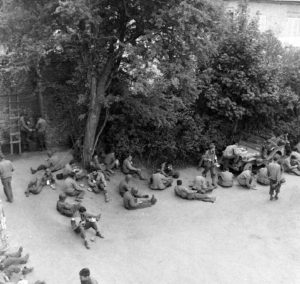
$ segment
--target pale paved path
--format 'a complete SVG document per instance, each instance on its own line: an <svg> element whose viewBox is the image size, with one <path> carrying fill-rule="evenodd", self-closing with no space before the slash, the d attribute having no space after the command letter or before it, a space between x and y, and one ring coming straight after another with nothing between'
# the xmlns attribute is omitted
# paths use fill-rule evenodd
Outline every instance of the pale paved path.
<svg viewBox="0 0 300 284"><path fill-rule="evenodd" d="M200 283L213 284L253 283L258 284L276 283L291 284L300 283L300 177L286 176L287 182L283 186L279 201L271 203L268 199L268 187L261 187L256 191L248 191L235 186L229 189L218 188L213 195L217 196L216 204L182 200L174 196L173 189L155 193L159 201L154 207L135 211L127 211L122 208L122 201L117 193L116 188L122 176L118 174L109 184L113 201L106 204L102 195L95 195L89 192L83 203L91 211L95 213L101 212L103 217L101 224L101 229L105 237L104 241L97 238L96 243L91 243L91 250L86 250L81 239L71 231L68 218L58 215L55 209L56 200L59 192L46 189L38 196L25 197L24 190L30 178L29 167L38 165L46 157L36 155L32 157L26 155L14 162L16 169L13 180L15 203L11 204L4 203L11 245L16 247L22 243L26 252L30 252L30 265L35 266L35 271L29 279L37 279L46 280L47 284L79 284L78 271L83 267L89 267L100 284L149 284L160 283L196 284ZM181 172L184 181L190 180L197 173L197 169L186 169ZM150 190L146 189L145 182L137 181L143 191L151 194ZM0 198L5 199L1 189Z"/></svg>

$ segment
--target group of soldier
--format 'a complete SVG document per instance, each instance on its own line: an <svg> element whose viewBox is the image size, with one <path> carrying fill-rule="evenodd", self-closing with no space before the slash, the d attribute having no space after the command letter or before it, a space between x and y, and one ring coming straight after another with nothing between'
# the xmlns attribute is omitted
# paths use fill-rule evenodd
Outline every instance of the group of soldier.
<svg viewBox="0 0 300 284"><path fill-rule="evenodd" d="M140 193L134 182L135 177L146 181L150 190L163 190L172 186L175 180L174 192L176 196L188 200L197 200L214 203L217 199L209 194L219 185L223 187L232 187L234 176L229 170L229 164L239 159L239 148L237 144L230 145L223 151L222 164L222 170L218 170L220 166L217 159L215 146L212 142L202 158L199 165L203 172L196 176L190 185L184 185L179 176L179 172L175 171L171 162L165 161L152 173L150 179L146 178L142 170L133 164L132 154L128 154L121 165L115 154L111 149L99 157L98 155L94 154L88 168L84 169L73 158L72 150L62 153L47 152L48 157L45 163L40 165L36 169L30 168L33 178L29 183L25 192L27 198L31 194L39 194L44 187L48 186L53 189L60 188L60 194L55 207L60 214L71 218L71 227L73 231L81 236L87 249L91 248L85 231L92 228L98 238L104 238L99 229L98 223L102 214L90 214L82 203L87 190L97 194L103 193L105 202L110 202L110 194L108 188L108 184L116 169L120 167L124 177L119 184L118 189L119 194L123 201L124 208L130 210L147 208L157 204L157 198L153 195ZM286 181L282 176L283 171L300 175L299 153L294 151L291 155L288 151L285 156L274 155L270 163L261 168L256 172L250 167L245 167L241 173L236 177L240 186L250 189L256 189L256 182L270 186L270 200L277 200L281 185ZM7 200L13 203L13 196L11 186L11 180L13 169L13 164L0 154L0 174ZM75 203L68 202L68 198L75 197Z"/></svg>

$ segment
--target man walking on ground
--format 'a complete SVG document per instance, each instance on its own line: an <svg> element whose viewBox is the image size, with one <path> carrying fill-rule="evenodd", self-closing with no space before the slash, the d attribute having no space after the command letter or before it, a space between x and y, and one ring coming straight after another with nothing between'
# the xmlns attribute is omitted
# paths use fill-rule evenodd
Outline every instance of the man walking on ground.
<svg viewBox="0 0 300 284"><path fill-rule="evenodd" d="M85 268L81 269L79 273L81 284L98 284L98 283L95 279L90 277L90 270L88 268Z"/></svg>
<svg viewBox="0 0 300 284"><path fill-rule="evenodd" d="M272 162L268 165L267 170L268 168L268 176L270 180L270 193L269 191L270 197L271 202L273 199L278 200L278 193L279 195L281 185L284 181L282 178L282 171L281 167L278 163L278 157L275 155ZM275 192L275 197L274 195Z"/></svg>
<svg viewBox="0 0 300 284"><path fill-rule="evenodd" d="M13 196L11 184L12 177L12 173L14 170L13 166L11 162L11 161L4 159L4 158L3 154L0 154L0 176L3 186L4 192L7 198L7 201L11 203L13 202Z"/></svg>
<svg viewBox="0 0 300 284"><path fill-rule="evenodd" d="M36 126L37 136L38 147L40 151L46 150L46 137L45 139L46 133L47 123L45 119L40 115L37 122Z"/></svg>

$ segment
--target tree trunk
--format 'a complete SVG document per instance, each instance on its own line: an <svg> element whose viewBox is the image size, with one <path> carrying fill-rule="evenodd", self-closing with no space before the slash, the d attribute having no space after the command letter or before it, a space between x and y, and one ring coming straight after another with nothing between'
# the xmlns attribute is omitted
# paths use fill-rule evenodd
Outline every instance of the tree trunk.
<svg viewBox="0 0 300 284"><path fill-rule="evenodd" d="M43 97L42 84L42 77L39 62L38 62L36 67L37 75L37 83L38 99L39 105L40 115L45 118L44 103Z"/></svg>
<svg viewBox="0 0 300 284"><path fill-rule="evenodd" d="M101 111L101 105L102 104L98 103L97 96L97 81L96 74L93 74L91 80L90 99L88 115L85 132L84 142L83 149L83 162L85 167L87 167L92 157L92 152L94 144L95 135L100 115Z"/></svg>
<svg viewBox="0 0 300 284"><path fill-rule="evenodd" d="M107 60L107 61L103 69L99 78L98 78L96 73L92 75L91 82L90 99L88 116L87 120L84 140L83 151L83 163L86 168L89 164L93 154L96 132L103 104L105 100L105 95L107 87L108 88L107 84L113 65L113 56Z"/></svg>

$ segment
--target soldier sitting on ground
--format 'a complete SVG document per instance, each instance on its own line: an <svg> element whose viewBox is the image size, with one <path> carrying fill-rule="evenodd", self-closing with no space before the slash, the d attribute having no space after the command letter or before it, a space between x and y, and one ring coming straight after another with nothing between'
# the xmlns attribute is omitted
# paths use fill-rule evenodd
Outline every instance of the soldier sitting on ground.
<svg viewBox="0 0 300 284"><path fill-rule="evenodd" d="M173 169L172 163L169 161L162 163L161 168L160 170L163 175L167 177L171 177L176 179L179 178L179 173Z"/></svg>
<svg viewBox="0 0 300 284"><path fill-rule="evenodd" d="M205 177L201 176L196 176L193 181L191 185L190 186L191 189L200 193L204 194L210 192L212 192L216 187L217 186L213 186L208 182Z"/></svg>
<svg viewBox="0 0 300 284"><path fill-rule="evenodd" d="M124 196L125 192L129 191L134 188L131 184L131 182L132 176L128 174L125 177L120 183L118 187L119 191L119 193L121 196L122 197ZM149 195L142 195L137 192L137 194L133 196L135 197L138 198L149 198ZM136 192L135 190L134 192Z"/></svg>
<svg viewBox="0 0 300 284"><path fill-rule="evenodd" d="M257 178L257 182L260 184L264 185L268 185L270 184L270 180L269 180L267 167L263 167L258 170Z"/></svg>
<svg viewBox="0 0 300 284"><path fill-rule="evenodd" d="M153 194L151 199L148 199L142 200L140 199L145 197L143 196L138 194L138 193L137 189L133 188L130 190L125 192L123 198L123 203L125 208L129 210L145 208L150 207L156 203L157 201L157 199L156 199Z"/></svg>
<svg viewBox="0 0 300 284"><path fill-rule="evenodd" d="M85 230L89 230L87 229L92 228L96 231L96 236L102 238L104 238L102 234L100 232L98 228L97 221L99 221L101 216L100 214L98 215L94 215L87 213L86 208L82 206L81 206L76 216L71 219L71 224L72 230L76 233L80 234L83 239L84 239L84 243L87 249L91 248L90 247L86 236Z"/></svg>
<svg viewBox="0 0 300 284"><path fill-rule="evenodd" d="M104 192L105 202L109 202L108 193L107 188L106 190L107 184L107 183L104 175L102 171L98 170L99 171L93 171L92 173L88 174L88 184L93 191L93 192L99 194L97 193Z"/></svg>
<svg viewBox="0 0 300 284"><path fill-rule="evenodd" d="M85 194L84 189L78 184L74 178L75 178L75 173L71 172L66 179L61 182L61 190L68 196L72 196L76 197L76 200L82 200Z"/></svg>
<svg viewBox="0 0 300 284"><path fill-rule="evenodd" d="M59 213L65 216L69 217L73 217L73 216L81 206L81 204L79 203L75 204L71 204L67 202L66 201L67 197L65 194L61 194L59 195L59 199L57 202L56 208Z"/></svg>
<svg viewBox="0 0 300 284"><path fill-rule="evenodd" d="M288 173L291 173L300 176L300 163L295 155L291 155L290 157L285 157L282 161L281 163L284 171Z"/></svg>
<svg viewBox="0 0 300 284"><path fill-rule="evenodd" d="M109 151L108 152L104 154L104 163L107 171L112 174L114 173L113 170L114 169L119 167L119 160L117 159L113 150L109 149Z"/></svg>
<svg viewBox="0 0 300 284"><path fill-rule="evenodd" d="M150 181L150 186L149 184L150 189L155 190L163 190L172 185L173 180L172 176L171 179L169 176L169 178L165 176L159 171L159 172L152 174Z"/></svg>
<svg viewBox="0 0 300 284"><path fill-rule="evenodd" d="M223 187L232 187L233 185L233 174L227 170L224 171L219 173L218 176L218 185L222 186Z"/></svg>
<svg viewBox="0 0 300 284"><path fill-rule="evenodd" d="M237 178L238 182L240 185L249 189L256 189L255 184L255 176L251 169L246 169L248 170L244 170Z"/></svg>
<svg viewBox="0 0 300 284"><path fill-rule="evenodd" d="M132 157L130 154L128 156L123 162L122 170L124 174L130 174L132 175L137 174L141 180L145 180L145 178L143 176L140 168L137 168L133 166Z"/></svg>

